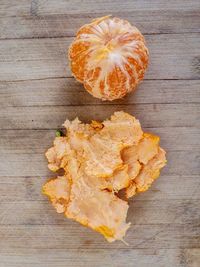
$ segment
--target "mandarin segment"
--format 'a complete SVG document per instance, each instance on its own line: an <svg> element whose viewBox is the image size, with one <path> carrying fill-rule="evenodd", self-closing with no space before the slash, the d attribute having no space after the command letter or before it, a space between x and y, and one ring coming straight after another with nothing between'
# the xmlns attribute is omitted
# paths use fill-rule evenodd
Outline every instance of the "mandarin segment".
<svg viewBox="0 0 200 267"><path fill-rule="evenodd" d="M56 137L52 147L45 153L49 163L48 167L53 171L64 169L64 175L48 181L43 187L43 193L47 195L58 213L64 213L66 217L74 220L100 233L110 242L123 239L130 224L126 222L128 207L128 201L121 198L123 191L128 199L137 193L147 190L153 181L159 176L160 170L166 163L165 152L159 146L159 137L153 135L148 133L143 133L139 121L132 116L124 112L120 111L113 114L110 119L101 122L93 121L89 124L82 123L77 119L72 121L66 120L64 126L66 129L66 136Z"/></svg>
<svg viewBox="0 0 200 267"><path fill-rule="evenodd" d="M95 97L105 100L112 100L122 98L128 93L134 90L139 82L143 79L148 63L148 50L145 44L144 37L136 27L131 25L128 21L109 16L106 16L92 21L92 22L81 27L77 34L75 39L70 46L68 54L72 72L75 78L82 83L87 91Z"/></svg>

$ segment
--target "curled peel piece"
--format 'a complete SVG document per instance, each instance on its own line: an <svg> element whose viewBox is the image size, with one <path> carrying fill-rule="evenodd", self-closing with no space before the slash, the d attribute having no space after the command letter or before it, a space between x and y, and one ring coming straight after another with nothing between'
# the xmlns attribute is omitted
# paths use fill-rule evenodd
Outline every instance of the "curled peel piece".
<svg viewBox="0 0 200 267"><path fill-rule="evenodd" d="M66 176L58 176L58 177L47 182L43 187L43 193L47 195L58 213L63 213L66 209L68 203L70 199L70 192L71 186L69 178Z"/></svg>
<svg viewBox="0 0 200 267"><path fill-rule="evenodd" d="M141 171L137 177L134 180L138 192L143 192L147 190L155 179L159 177L160 173L160 169L164 167L166 163L165 152L163 149L159 148L158 154L157 154L145 165L143 167Z"/></svg>
<svg viewBox="0 0 200 267"><path fill-rule="evenodd" d="M121 111L114 113L110 120L99 122L94 121L90 124L83 124L77 119L71 122L67 120L64 124L66 128L67 132L66 136L56 137L54 141L54 146L47 151L46 156L49 163L48 167L53 171L63 169L65 174L49 181L43 187L43 193L47 195L58 213L64 213L66 217L70 218L100 233L110 242L123 239L130 224L126 222L126 218L128 209L128 201L120 199L120 192L125 190L126 198L131 197L137 193L147 190L151 184L159 175L160 169L166 164L165 154L164 150L159 147L159 137L155 136L151 134L143 133L139 121L130 115Z"/></svg>
<svg viewBox="0 0 200 267"><path fill-rule="evenodd" d="M126 218L128 207L127 202L120 199L111 192L104 190L98 189L98 180L94 188L94 179L89 178L83 174L76 182L72 184L71 190L70 201L67 207L65 214L67 217L75 220L86 226L87 226L103 234L106 239L111 242L118 239L122 240L125 233L129 226L126 222ZM101 181L99 181L100 186Z"/></svg>
<svg viewBox="0 0 200 267"><path fill-rule="evenodd" d="M124 112L115 112L111 117L111 119L103 122L104 127L101 132L102 135L106 135L112 140L114 140L122 142L124 147L134 145L136 145L142 137L143 132L142 131L141 126L138 120L134 117Z"/></svg>
<svg viewBox="0 0 200 267"><path fill-rule="evenodd" d="M128 199L138 192L143 192L147 190L155 179L159 177L160 173L160 169L164 167L166 163L165 151L159 147L159 137L149 134L144 134L143 138L140 142L137 147L131 147L127 149L124 153L125 162L127 162L129 167L130 173L128 174L132 177L130 185L126 189L126 195ZM138 163L140 167L138 169Z"/></svg>

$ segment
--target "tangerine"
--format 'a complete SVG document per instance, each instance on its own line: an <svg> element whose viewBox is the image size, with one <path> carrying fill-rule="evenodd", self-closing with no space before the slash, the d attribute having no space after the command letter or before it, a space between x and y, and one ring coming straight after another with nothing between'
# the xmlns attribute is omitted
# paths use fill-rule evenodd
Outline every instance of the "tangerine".
<svg viewBox="0 0 200 267"><path fill-rule="evenodd" d="M91 23L82 26L78 31L75 39L72 43L69 49L69 59L71 63L71 70L76 79L83 84L86 90L95 97L104 100L112 100L121 98L135 89L137 84L143 79L148 63L148 52L143 35L141 33L136 27L131 25L128 21L117 18L115 17L107 16L93 20Z"/></svg>

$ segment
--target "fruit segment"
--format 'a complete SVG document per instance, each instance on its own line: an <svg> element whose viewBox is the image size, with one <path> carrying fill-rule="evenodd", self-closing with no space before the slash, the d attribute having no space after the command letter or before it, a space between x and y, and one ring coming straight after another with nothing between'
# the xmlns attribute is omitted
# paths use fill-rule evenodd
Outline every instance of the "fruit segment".
<svg viewBox="0 0 200 267"><path fill-rule="evenodd" d="M49 169L55 172L60 169L64 170L64 175L48 181L43 187L43 191L49 198L58 213L64 213L66 217L74 220L100 233L110 242L123 239L130 224L126 222L128 207L128 199L137 193L147 190L154 180L159 176L160 170L166 164L165 151L159 147L159 137L153 135L148 133L143 133L139 121L132 116L122 111L120 112L115 112L110 119L102 122L92 121L91 124L83 124L77 119L71 122L68 120L63 124L66 129L66 135L61 137L56 137L53 146L46 153ZM126 199L121 199L120 194L124 192Z"/></svg>

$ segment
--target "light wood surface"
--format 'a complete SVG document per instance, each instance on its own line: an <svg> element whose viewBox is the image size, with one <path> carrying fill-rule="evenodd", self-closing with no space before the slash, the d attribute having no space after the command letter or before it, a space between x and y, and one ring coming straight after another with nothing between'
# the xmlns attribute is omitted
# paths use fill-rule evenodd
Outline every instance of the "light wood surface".
<svg viewBox="0 0 200 267"><path fill-rule="evenodd" d="M0 267L127 267L200 267L200 262L200 50L200 2L196 0L135 0L114 1L68 0L0 0L0 158ZM166 149L168 162L160 177L146 193L139 195L130 201L128 220L133 223L126 237L129 247L120 242L109 244L98 234L71 221L56 213L47 200L41 193L41 188L46 179L54 176L48 169L44 153L51 144L55 134L55 130L60 128L66 118L72 119L77 116L84 121L108 118L115 110L125 110L139 118L145 131L156 133L161 137L161 145ZM71 75L66 56L68 47L79 27L93 18L109 14L127 19L134 24L144 33L150 52L150 64L145 79L134 93L121 100L110 102L102 102L89 95Z"/></svg>

